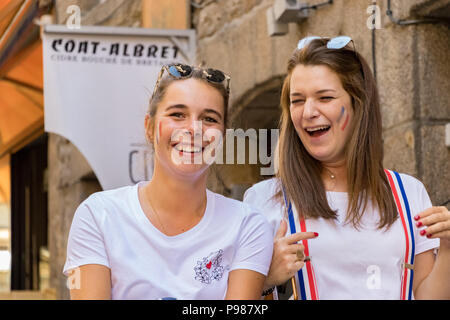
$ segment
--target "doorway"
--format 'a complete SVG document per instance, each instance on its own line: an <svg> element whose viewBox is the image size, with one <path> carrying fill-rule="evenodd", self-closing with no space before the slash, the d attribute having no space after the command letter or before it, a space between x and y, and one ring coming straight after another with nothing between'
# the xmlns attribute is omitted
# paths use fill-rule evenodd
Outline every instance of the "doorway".
<svg viewBox="0 0 450 320"><path fill-rule="evenodd" d="M11 278L11 290L41 290L42 261L46 259L47 237L48 231L46 174L48 137L44 134L17 152L11 154Z"/></svg>

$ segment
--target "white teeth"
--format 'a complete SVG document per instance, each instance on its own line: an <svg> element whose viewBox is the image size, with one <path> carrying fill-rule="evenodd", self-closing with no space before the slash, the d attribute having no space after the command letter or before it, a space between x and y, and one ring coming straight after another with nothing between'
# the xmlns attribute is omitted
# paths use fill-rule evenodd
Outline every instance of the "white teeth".
<svg viewBox="0 0 450 320"><path fill-rule="evenodd" d="M183 152L196 153L201 152L202 148L194 146L186 145L176 145L175 148L178 151Z"/></svg>
<svg viewBox="0 0 450 320"><path fill-rule="evenodd" d="M321 127L310 128L306 128L306 131L311 132L317 131L320 130L327 129L331 126L319 126Z"/></svg>

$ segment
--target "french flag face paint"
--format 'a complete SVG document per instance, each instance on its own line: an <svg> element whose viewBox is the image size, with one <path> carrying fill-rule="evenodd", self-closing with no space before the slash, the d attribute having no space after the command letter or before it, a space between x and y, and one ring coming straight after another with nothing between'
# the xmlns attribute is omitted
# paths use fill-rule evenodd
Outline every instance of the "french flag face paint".
<svg viewBox="0 0 450 320"><path fill-rule="evenodd" d="M338 122L340 122L345 113L345 108L343 105L341 108L341 112L337 121Z"/></svg>
<svg viewBox="0 0 450 320"><path fill-rule="evenodd" d="M347 112L343 126L341 128L342 131L344 131L348 123L349 119L349 115ZM344 107L345 106L342 106L340 115L338 119L338 123L339 122L341 121L343 117L346 112L344 111L346 111Z"/></svg>

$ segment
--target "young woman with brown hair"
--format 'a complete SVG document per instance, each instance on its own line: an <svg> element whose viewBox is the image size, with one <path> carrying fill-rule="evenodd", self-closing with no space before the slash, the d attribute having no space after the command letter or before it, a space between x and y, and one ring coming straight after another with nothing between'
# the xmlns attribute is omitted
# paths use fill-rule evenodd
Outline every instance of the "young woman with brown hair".
<svg viewBox="0 0 450 320"><path fill-rule="evenodd" d="M79 284L71 288L71 299L256 299L260 297L265 277L270 265L273 243L268 223L262 216L240 201L229 199L206 189L208 169L212 159L206 159L205 154L214 159L214 146L223 136L226 127L227 109L229 93L229 77L218 70L197 68L180 64L163 66L160 72L145 120L146 135L154 150L154 171L151 181L144 181L134 185L93 194L78 207L73 220L69 236L66 264L63 271Z"/></svg>
<svg viewBox="0 0 450 320"><path fill-rule="evenodd" d="M385 170L382 163L383 157L382 126L378 93L375 81L366 60L355 50L352 39L342 36L334 38L309 37L301 40L289 61L281 96L282 117L278 153L279 160L277 177L256 184L247 191L243 200L262 210L272 225L275 236L273 260L265 285L266 289L282 284L293 276L294 297L304 299L417 299L450 298L450 214L446 207L433 207L422 183L408 175ZM440 246L437 256L432 251Z"/></svg>

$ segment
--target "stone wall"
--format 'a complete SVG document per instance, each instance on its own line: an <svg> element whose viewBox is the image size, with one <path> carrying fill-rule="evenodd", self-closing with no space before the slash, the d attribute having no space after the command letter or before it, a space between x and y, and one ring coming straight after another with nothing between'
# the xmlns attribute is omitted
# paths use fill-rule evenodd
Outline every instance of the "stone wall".
<svg viewBox="0 0 450 320"><path fill-rule="evenodd" d="M446 56L450 49L450 31L447 24L422 24L403 26L395 25L385 16L382 30L377 31L377 52L378 82L380 90L382 106L385 144L385 165L390 168L411 174L423 182L429 193L433 203L438 205L450 200L450 149L445 146L445 124L450 122L450 84L447 77L450 72L450 64ZM411 16L402 15L395 12L396 18L409 19L423 19L414 14L418 8L435 7L439 5L444 5L444 1L414 1L408 2L404 1L403 7L411 9Z"/></svg>
<svg viewBox="0 0 450 320"><path fill-rule="evenodd" d="M69 297L66 285L66 278L62 273L66 257L67 239L74 213L79 204L89 196L90 194L101 190L100 186L84 156L66 139L55 134L49 134L48 163L49 181L48 185L49 209L49 231L50 273L50 286L56 290L57 297L65 299Z"/></svg>

